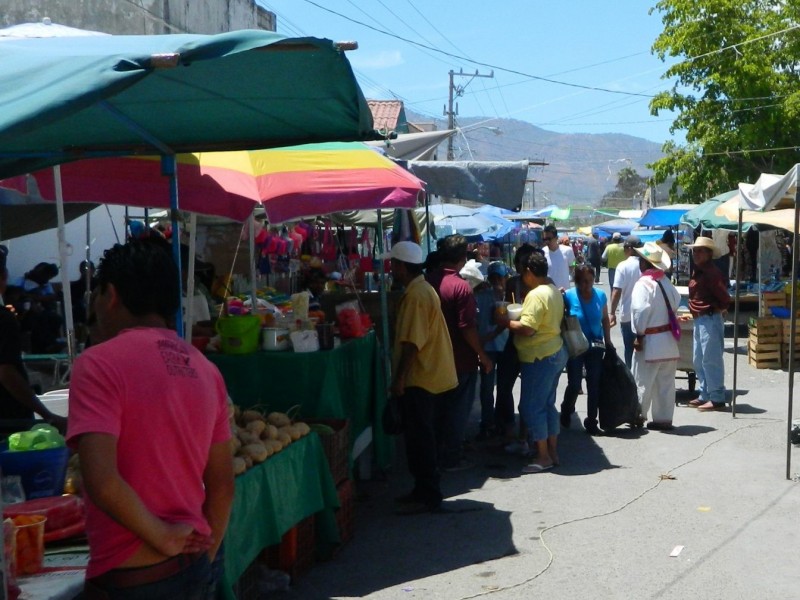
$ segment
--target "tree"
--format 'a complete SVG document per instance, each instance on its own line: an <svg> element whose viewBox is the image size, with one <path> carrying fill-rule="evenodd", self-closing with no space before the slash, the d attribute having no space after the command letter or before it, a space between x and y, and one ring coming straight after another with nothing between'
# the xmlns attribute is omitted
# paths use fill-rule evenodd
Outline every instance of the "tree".
<svg viewBox="0 0 800 600"><path fill-rule="evenodd" d="M796 0L660 0L652 10L661 12L664 29L654 43L653 50L663 61L667 57L679 57L683 59L667 69L664 76L675 80L671 90L658 94L650 103L651 113L656 116L662 111L677 112L670 131L686 130L686 146L670 141L663 146L665 156L651 165L657 183L675 176L669 195L675 200L680 188L685 201L699 202L711 196L735 188L740 181L754 181L761 172L784 173L800 160L797 148L800 137L800 87L797 80L800 67L800 38L797 31L800 6Z"/></svg>
<svg viewBox="0 0 800 600"><path fill-rule="evenodd" d="M641 199L647 187L647 180L643 177L632 167L625 167L618 172L617 179L617 183L614 190L604 195L600 203L600 207L615 208L632 208L634 199Z"/></svg>

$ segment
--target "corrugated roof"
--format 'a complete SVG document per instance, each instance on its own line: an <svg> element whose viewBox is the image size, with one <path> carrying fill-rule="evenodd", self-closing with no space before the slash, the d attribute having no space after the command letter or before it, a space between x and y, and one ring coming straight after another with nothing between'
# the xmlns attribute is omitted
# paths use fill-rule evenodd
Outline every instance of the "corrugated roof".
<svg viewBox="0 0 800 600"><path fill-rule="evenodd" d="M372 114L375 129L381 130L403 132L407 131L403 102L396 100L366 100Z"/></svg>

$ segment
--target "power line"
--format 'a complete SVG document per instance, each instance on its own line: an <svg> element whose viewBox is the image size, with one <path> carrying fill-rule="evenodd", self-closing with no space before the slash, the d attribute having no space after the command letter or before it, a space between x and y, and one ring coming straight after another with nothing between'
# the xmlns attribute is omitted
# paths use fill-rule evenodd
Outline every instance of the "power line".
<svg viewBox="0 0 800 600"><path fill-rule="evenodd" d="M382 34L405 42L455 59L467 61L473 64L509 73L544 82L591 91L597 91L620 95L652 98L652 95L648 95L605 88L561 81L495 65L461 56L400 36L350 17L321 5L313 0L304 0L305 2L325 11Z"/></svg>

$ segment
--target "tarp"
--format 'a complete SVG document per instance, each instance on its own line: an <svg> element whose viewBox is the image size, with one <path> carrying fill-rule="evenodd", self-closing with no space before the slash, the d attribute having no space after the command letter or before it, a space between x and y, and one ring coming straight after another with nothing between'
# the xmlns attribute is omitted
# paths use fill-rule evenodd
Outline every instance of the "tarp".
<svg viewBox="0 0 800 600"><path fill-rule="evenodd" d="M425 161L432 160L438 146L449 137L455 134L456 130L443 130L437 131L402 134L393 139L372 141L367 142L370 146L381 149L386 155L399 160L414 161Z"/></svg>
<svg viewBox="0 0 800 600"><path fill-rule="evenodd" d="M509 162L481 161L408 161L408 168L416 176L426 182L426 193L447 197L473 201L513 210L520 206L524 193L529 164L526 160Z"/></svg>
<svg viewBox="0 0 800 600"><path fill-rule="evenodd" d="M755 225L759 229L779 228L788 231L794 231L794 210L789 208L784 209L770 210L763 212L755 210L746 210L742 211L743 230L745 230L750 226ZM720 204L716 207L714 212L716 216L730 220L733 224L733 229L737 229L738 215L740 201L738 196L735 196L729 200Z"/></svg>
<svg viewBox="0 0 800 600"><path fill-rule="evenodd" d="M795 165L790 171L783 175L765 173L761 174L755 184L743 183L738 184L738 198L742 209L757 211L766 211L775 209L793 207L795 198L796 184L800 165Z"/></svg>
<svg viewBox="0 0 800 600"><path fill-rule="evenodd" d="M54 228L58 225L55 203L33 196L21 193L17 191L0 187L0 240L7 240ZM96 204L76 203L65 208L65 221L69 222L85 214L98 206Z"/></svg>
<svg viewBox="0 0 800 600"><path fill-rule="evenodd" d="M694 204L675 204L665 206L649 208L639 220L639 226L644 227L662 227L679 225L682 216L698 206Z"/></svg>
<svg viewBox="0 0 800 600"><path fill-rule="evenodd" d="M86 36L69 38L11 39L0 42L0 177L6 177L97 154L147 154L264 148L334 140L345 141L375 139L371 114L344 53L332 41L314 38L289 38L267 31L247 30L211 35Z"/></svg>
<svg viewBox="0 0 800 600"><path fill-rule="evenodd" d="M611 237L615 233L619 233L624 236L629 235L632 230L638 227L639 224L635 221L623 219L613 219L608 221L598 224L592 226L591 231L599 236Z"/></svg>

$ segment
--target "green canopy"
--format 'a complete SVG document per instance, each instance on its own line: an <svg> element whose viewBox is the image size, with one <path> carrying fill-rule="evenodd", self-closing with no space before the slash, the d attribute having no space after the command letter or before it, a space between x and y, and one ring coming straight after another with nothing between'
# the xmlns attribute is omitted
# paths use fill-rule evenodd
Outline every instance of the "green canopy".
<svg viewBox="0 0 800 600"><path fill-rule="evenodd" d="M718 206L738 194L738 190L732 190L713 197L699 205L695 208L683 214L681 218L681 223L687 224L693 228L701 226L705 229L722 229L734 231L738 230L738 222L716 214L715 212ZM751 223L743 223L742 230L746 231L755 225Z"/></svg>
<svg viewBox="0 0 800 600"><path fill-rule="evenodd" d="M88 156L115 154L150 154L262 148L337 140L346 141L375 139L371 114L343 51L328 39L290 38L266 31L248 30L212 35L91 36L67 38L3 39L0 48L0 179Z"/></svg>

